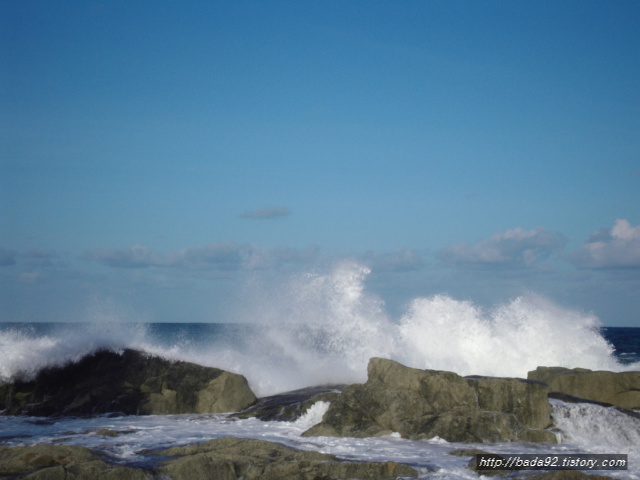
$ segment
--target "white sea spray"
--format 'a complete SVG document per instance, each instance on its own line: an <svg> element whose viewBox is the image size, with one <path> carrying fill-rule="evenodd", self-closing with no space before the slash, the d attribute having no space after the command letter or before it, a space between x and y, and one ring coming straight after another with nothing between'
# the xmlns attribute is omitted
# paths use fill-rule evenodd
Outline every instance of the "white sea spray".
<svg viewBox="0 0 640 480"><path fill-rule="evenodd" d="M391 318L384 309L384 301L366 290L367 268L354 261L341 261L322 272L292 274L278 281L254 282L245 303L242 320L254 320L241 334L216 339L205 336L168 338L153 337L144 324L132 324L94 315L96 322L61 325L42 335L0 328L0 378L7 379L17 374L32 375L43 367L73 361L98 348L135 348L176 360L183 360L228 370L245 375L254 391L260 396L316 385L365 382L368 362L371 357L391 358L413 368L447 370L462 374L526 377L528 371L540 366L578 367L618 371L633 368L619 364L613 354L613 347L602 337L596 316L561 307L542 297L533 294L516 298L494 308L485 309L469 301L455 299L445 295L415 298L400 318Z"/></svg>

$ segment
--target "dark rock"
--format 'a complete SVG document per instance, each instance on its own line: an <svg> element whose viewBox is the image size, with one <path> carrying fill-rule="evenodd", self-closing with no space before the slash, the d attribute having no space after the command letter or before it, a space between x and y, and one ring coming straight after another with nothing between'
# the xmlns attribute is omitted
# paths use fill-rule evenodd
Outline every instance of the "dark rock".
<svg viewBox="0 0 640 480"><path fill-rule="evenodd" d="M367 383L347 386L331 404L322 421L302 434L308 436L342 436L363 437L383 435L398 431L403 437L420 439L438 436L448 441L463 442L531 441L557 442L553 433L544 429L551 424L551 408L547 400L548 387L540 383L520 379L473 377L465 378L451 372L412 369L390 360L373 358L369 362Z"/></svg>
<svg viewBox="0 0 640 480"><path fill-rule="evenodd" d="M326 386L310 387L258 399L253 405L242 411L231 416L237 418L258 418L264 421L294 421L306 413L309 408L318 401L330 402L337 397L344 385L334 385L332 386Z"/></svg>
<svg viewBox="0 0 640 480"><path fill-rule="evenodd" d="M52 445L37 445L25 447L0 447L0 478L13 478L18 477L33 480L82 480L86 479L107 480L144 480L150 477L142 470L121 466L110 465L101 460L99 456L85 447Z"/></svg>
<svg viewBox="0 0 640 480"><path fill-rule="evenodd" d="M528 372L528 379L540 381L549 385L551 392L561 392L572 396L613 405L630 410L640 410L640 371L621 372L595 371L579 368L571 369L560 367L539 367L535 370Z"/></svg>
<svg viewBox="0 0 640 480"><path fill-rule="evenodd" d="M180 457L167 463L158 470L175 480L207 480L213 478L220 480L278 480L282 479L295 480L352 479L395 479L400 476L405 477L416 477L417 473L413 468L393 462L358 462L341 460L333 456L311 451L299 451L281 444L260 440L243 439L227 437L183 447L175 447L157 452L158 454Z"/></svg>
<svg viewBox="0 0 640 480"><path fill-rule="evenodd" d="M102 350L67 365L43 370L32 381L16 381L11 384L0 387L0 400L6 407L2 414L9 415L51 416L56 415L91 415L115 412L130 414L217 413L240 411L255 402L256 398L244 377L215 368L205 367L186 362L168 360L132 350L125 350L120 353Z"/></svg>
<svg viewBox="0 0 640 480"><path fill-rule="evenodd" d="M489 454L491 453L480 449L472 448L470 449L459 449L453 450L448 452L449 455L461 457L474 456L480 454Z"/></svg>
<svg viewBox="0 0 640 480"><path fill-rule="evenodd" d="M109 429L103 428L105 429L99 429L95 431L96 435L110 437L116 437L120 435L120 433L116 431Z"/></svg>

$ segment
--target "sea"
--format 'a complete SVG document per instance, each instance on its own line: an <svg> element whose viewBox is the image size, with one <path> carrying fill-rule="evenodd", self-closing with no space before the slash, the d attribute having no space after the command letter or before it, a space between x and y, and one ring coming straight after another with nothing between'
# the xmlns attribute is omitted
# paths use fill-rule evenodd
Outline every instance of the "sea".
<svg viewBox="0 0 640 480"><path fill-rule="evenodd" d="M443 294L412 299L398 317L387 313L383 301L366 290L367 268L351 265L323 274L302 274L289 284L287 297L261 298L262 308L255 309L252 321L197 323L152 323L111 320L58 323L0 323L0 382L33 377L41 368L73 362L98 349L120 350L133 348L170 359L188 361L244 374L256 395L262 397L322 385L339 385L366 382L366 366L371 357L391 358L410 367L453 371L461 375L485 375L523 378L538 366L582 367L597 370L624 371L640 370L640 328L604 327L593 314L563 307L539 295L527 294L488 308ZM628 470L584 471L624 479L640 479L640 419L600 405L551 400L558 444L511 442L476 444L452 443L438 437L416 441L401 438L399 434L363 439L301 436L302 432L320 421L329 404L318 402L296 421L266 421L234 418L227 414L69 417L43 418L0 415L0 446L44 444L80 445L99 451L115 463L149 467L159 460L149 451L229 436L270 440L301 449L332 454L345 459L369 461L395 461L414 466L420 473L419 479L478 479L467 467L469 459L448 454L453 450L475 448L498 454L627 454ZM100 428L123 432L115 438L97 434Z"/></svg>

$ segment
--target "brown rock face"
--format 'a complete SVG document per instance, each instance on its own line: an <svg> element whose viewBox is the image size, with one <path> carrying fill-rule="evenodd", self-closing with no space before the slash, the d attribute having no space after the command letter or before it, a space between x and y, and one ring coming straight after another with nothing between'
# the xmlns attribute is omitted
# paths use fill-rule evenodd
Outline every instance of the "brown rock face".
<svg viewBox="0 0 640 480"><path fill-rule="evenodd" d="M570 369L559 367L539 367L535 370L528 372L528 378L548 384L552 392L559 392L589 400L606 403L630 410L640 410L640 371L623 372L595 371L580 368Z"/></svg>
<svg viewBox="0 0 640 480"><path fill-rule="evenodd" d="M79 480L84 479L107 480L144 480L150 478L144 471L124 466L108 465L97 454L86 448L75 446L47 445L37 445L26 447L0 447L0 478L23 478L37 480Z"/></svg>
<svg viewBox="0 0 640 480"><path fill-rule="evenodd" d="M340 479L395 479L399 477L416 477L417 473L413 468L393 462L348 462L329 455L310 451L301 451L276 443L260 440L229 438L222 438L184 447L174 447L157 453L178 458L159 468L160 471L175 480L202 480L214 478L221 480L278 480L282 479L299 480Z"/></svg>
<svg viewBox="0 0 640 480"><path fill-rule="evenodd" d="M390 360L374 358L369 362L367 383L348 386L332 403L322 422L305 432L304 436L343 436L364 437L381 435L397 432L408 438L429 438L438 436L448 441L466 442L533 441L556 442L555 434L543 429L551 424L551 408L547 400L548 387L541 383L518 379L474 377L465 378L451 372L412 369Z"/></svg>

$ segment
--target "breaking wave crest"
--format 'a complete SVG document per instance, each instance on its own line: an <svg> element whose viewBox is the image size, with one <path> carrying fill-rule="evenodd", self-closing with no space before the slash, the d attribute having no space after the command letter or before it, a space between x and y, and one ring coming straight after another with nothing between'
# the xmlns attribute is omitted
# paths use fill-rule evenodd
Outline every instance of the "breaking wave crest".
<svg viewBox="0 0 640 480"><path fill-rule="evenodd" d="M72 361L98 348L136 348L170 358L190 361L245 374L257 395L264 395L318 384L363 382L366 378L366 365L372 356L391 358L411 367L454 371L462 375L523 376L540 365L615 370L625 369L613 357L613 347L600 335L598 319L592 315L563 308L542 297L531 295L520 297L492 309L484 309L472 303L441 295L414 299L400 318L392 319L385 311L383 301L366 290L365 283L369 270L356 262L346 261L334 265L325 273L293 275L281 283L255 286L243 313L256 321L232 337L208 341L205 337L160 342L153 338L144 324L107 323L84 325L81 329L67 323L40 337L11 329L0 331L0 378L7 379L17 374L30 375L45 366Z"/></svg>

